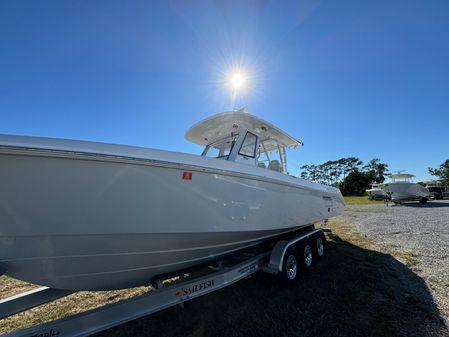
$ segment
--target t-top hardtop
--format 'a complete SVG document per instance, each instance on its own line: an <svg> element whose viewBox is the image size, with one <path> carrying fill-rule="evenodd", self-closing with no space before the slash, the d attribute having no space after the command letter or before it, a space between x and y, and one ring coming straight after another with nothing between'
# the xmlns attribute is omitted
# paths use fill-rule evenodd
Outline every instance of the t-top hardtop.
<svg viewBox="0 0 449 337"><path fill-rule="evenodd" d="M201 155L222 159L240 162L266 168L283 173L287 173L286 148L293 148L304 145L303 143L270 123L262 119L248 113L246 107L240 110L225 112L214 115L203 120L193 126L186 132L185 138L189 141L206 147ZM269 158L275 150L280 160Z"/></svg>

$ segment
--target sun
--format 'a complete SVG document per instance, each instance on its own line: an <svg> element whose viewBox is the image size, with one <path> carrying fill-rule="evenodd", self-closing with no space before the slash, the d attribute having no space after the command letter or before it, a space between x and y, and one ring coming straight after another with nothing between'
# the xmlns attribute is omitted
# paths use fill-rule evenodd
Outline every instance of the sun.
<svg viewBox="0 0 449 337"><path fill-rule="evenodd" d="M244 75L241 73L235 73L231 76L230 81L230 83L233 89L235 90L242 89L244 86L246 80L245 79Z"/></svg>

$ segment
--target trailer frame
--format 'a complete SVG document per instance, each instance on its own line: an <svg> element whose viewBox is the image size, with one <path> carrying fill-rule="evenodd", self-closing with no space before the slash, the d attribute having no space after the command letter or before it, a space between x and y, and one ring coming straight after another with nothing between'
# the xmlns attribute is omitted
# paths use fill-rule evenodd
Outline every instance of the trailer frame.
<svg viewBox="0 0 449 337"><path fill-rule="evenodd" d="M138 296L123 300L81 313L12 332L1 336L8 337L16 337L87 336L162 310L173 306L180 305L190 300L210 293L226 287L248 277L257 271L261 271L276 275L283 272L282 267L286 252L288 248L312 237L319 232L323 233L322 229L315 229L313 226L304 231L297 232L290 237L276 242L272 248L258 253L243 253L238 260L243 260L230 267L218 260L218 267L209 267L210 272L201 276L188 278L167 285L159 279L156 286L152 285L153 290ZM53 289L46 287L42 287L0 301L0 320L7 317L27 310L42 304L50 302L73 293L73 291Z"/></svg>

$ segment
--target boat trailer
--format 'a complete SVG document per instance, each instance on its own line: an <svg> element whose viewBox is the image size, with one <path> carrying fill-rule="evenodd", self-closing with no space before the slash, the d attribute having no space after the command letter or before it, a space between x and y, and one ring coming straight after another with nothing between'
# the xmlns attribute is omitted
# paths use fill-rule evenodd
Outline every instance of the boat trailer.
<svg viewBox="0 0 449 337"><path fill-rule="evenodd" d="M239 262L231 266L219 263L217 267L210 267L211 273L166 285L160 280L152 283L153 290L141 295L70 316L2 335L4 337L16 337L87 336L165 309L173 306L180 305L187 301L223 288L251 275L257 271L261 271L276 275L284 275L288 281L296 281L302 256L305 264L313 262L310 254L314 246L319 257L324 254L324 237L323 230L312 228L296 233L290 237L277 242L271 249L258 253L244 253L238 257ZM5 318L66 296L71 295L73 291L41 287L0 301L0 321ZM290 265L292 253L296 259L296 265ZM299 254L295 251L295 247L302 249ZM321 241L322 246L318 246Z"/></svg>

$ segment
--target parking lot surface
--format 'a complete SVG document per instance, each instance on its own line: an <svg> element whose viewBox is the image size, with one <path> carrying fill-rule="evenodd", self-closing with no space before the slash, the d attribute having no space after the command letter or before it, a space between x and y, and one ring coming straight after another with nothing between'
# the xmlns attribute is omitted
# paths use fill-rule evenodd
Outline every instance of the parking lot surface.
<svg viewBox="0 0 449 337"><path fill-rule="evenodd" d="M405 203L400 205L392 204L387 207L381 204L363 205L348 205L346 211L338 220L351 224L361 233L374 240L387 250L407 253L414 262L411 268L425 280L431 290L443 316L448 320L449 316L449 200L430 201L426 204L412 203Z"/></svg>

